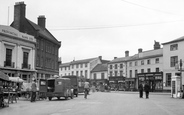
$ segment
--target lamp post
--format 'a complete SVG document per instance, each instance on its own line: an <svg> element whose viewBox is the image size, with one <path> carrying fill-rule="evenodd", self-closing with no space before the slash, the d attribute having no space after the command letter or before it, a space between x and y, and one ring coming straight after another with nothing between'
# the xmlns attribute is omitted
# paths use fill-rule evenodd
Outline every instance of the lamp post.
<svg viewBox="0 0 184 115"><path fill-rule="evenodd" d="M179 63L180 67L180 97L182 97L182 59L180 59L180 65Z"/></svg>

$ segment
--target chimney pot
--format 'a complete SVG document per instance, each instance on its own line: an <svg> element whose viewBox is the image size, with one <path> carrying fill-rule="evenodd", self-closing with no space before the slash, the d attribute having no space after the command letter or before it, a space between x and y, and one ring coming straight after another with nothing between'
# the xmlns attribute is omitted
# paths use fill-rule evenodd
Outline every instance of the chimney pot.
<svg viewBox="0 0 184 115"><path fill-rule="evenodd" d="M138 51L138 53L141 53L142 52L142 48L139 48Z"/></svg>

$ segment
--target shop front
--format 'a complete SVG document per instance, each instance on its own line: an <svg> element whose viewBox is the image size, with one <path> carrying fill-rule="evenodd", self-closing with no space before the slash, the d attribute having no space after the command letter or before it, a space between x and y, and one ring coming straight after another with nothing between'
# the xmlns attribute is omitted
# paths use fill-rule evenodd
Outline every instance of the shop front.
<svg viewBox="0 0 184 115"><path fill-rule="evenodd" d="M109 85L111 88L111 90L117 90L121 91L125 90L125 77L121 76L116 76L118 77L109 77Z"/></svg>
<svg viewBox="0 0 184 115"><path fill-rule="evenodd" d="M136 78L126 78L125 80L126 86L126 90L130 91L134 91L136 88Z"/></svg>
<svg viewBox="0 0 184 115"><path fill-rule="evenodd" d="M152 72L150 73L141 73L137 74L138 78L138 84L143 83L143 84L147 82L150 86L150 91L155 92L155 91L158 92L163 91L163 72Z"/></svg>

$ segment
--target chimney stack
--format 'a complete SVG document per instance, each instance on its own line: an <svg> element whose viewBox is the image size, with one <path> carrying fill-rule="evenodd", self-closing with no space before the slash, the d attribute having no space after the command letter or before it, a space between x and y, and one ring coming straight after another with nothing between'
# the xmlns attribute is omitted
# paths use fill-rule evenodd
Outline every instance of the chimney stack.
<svg viewBox="0 0 184 115"><path fill-rule="evenodd" d="M114 59L117 59L117 57L114 57Z"/></svg>
<svg viewBox="0 0 184 115"><path fill-rule="evenodd" d="M154 50L159 49L160 49L160 43L155 41L153 42L155 42L154 45Z"/></svg>
<svg viewBox="0 0 184 115"><path fill-rule="evenodd" d="M26 5L25 6L24 2L16 2L14 6L14 22L12 26L16 29L22 32L24 32L24 27L23 29L24 25L23 27L22 25L25 19Z"/></svg>
<svg viewBox="0 0 184 115"><path fill-rule="evenodd" d="M142 48L139 48L138 51L138 53L141 53L142 52Z"/></svg>
<svg viewBox="0 0 184 115"><path fill-rule="evenodd" d="M44 15L40 15L38 18L38 25L42 27L43 28L45 28L45 25L46 19Z"/></svg>
<svg viewBox="0 0 184 115"><path fill-rule="evenodd" d="M99 56L99 59L102 60L102 56Z"/></svg>
<svg viewBox="0 0 184 115"><path fill-rule="evenodd" d="M125 51L125 57L129 57L129 51L127 51L129 50Z"/></svg>

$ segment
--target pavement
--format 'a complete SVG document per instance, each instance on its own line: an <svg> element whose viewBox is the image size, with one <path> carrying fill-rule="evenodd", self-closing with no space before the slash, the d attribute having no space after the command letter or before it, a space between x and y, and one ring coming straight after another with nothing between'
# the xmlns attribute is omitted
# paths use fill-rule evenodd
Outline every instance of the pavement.
<svg viewBox="0 0 184 115"><path fill-rule="evenodd" d="M154 92L150 92L150 94L149 99L145 99L145 93L143 97L144 98L139 98L139 92L119 91L112 91L110 92L96 92L94 93L90 92L90 94L87 99L84 99L84 95L82 94L81 94L73 99L65 100L63 99L57 100L57 98L52 100L52 101L47 100L43 100L37 101L33 103L23 98L20 98L17 103L10 104L10 107L0 109L0 115L55 115L184 115L184 99L175 98L171 98L170 93Z"/></svg>

